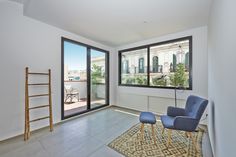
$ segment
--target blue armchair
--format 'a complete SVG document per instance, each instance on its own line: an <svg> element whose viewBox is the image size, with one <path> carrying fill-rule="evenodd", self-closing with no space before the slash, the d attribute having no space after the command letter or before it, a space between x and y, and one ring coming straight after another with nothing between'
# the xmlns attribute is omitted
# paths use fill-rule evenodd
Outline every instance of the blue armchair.
<svg viewBox="0 0 236 157"><path fill-rule="evenodd" d="M161 121L163 125L163 133L165 129L168 129L168 140L167 147L168 147L171 141L171 131L174 130L179 130L186 131L186 135L187 137L190 136L192 140L196 150L197 150L197 148L195 140L192 135L192 132L196 129L198 125L202 115L208 103L208 100L201 98L200 97L191 95L191 96L188 97L187 100L185 108L168 107L167 111L167 115L162 115L161 117Z"/></svg>

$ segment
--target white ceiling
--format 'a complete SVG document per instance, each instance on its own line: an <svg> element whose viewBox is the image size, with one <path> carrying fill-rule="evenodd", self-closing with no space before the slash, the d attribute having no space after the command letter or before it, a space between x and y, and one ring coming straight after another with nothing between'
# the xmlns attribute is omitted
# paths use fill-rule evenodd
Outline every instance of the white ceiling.
<svg viewBox="0 0 236 157"><path fill-rule="evenodd" d="M196 27L207 25L209 12L212 0L13 0L24 4L24 14L28 16L63 29L94 40L109 46L119 46L150 38L159 36Z"/></svg>

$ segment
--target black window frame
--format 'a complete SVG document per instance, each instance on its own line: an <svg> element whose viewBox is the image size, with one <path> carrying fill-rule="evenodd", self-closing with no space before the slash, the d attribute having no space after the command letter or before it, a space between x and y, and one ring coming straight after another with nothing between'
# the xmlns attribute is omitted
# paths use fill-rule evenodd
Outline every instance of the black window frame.
<svg viewBox="0 0 236 157"><path fill-rule="evenodd" d="M106 50L93 46L67 38L62 36L61 39L61 120L64 120L75 116L89 112L95 110L105 107L110 105L110 57L110 52ZM77 113L66 116L65 117L64 110L64 43L67 42L81 46L86 47L87 49L87 102L88 100L87 106L87 110L82 111ZM106 59L106 69L105 67L106 73L106 84L107 82L106 91L106 103L103 105L97 107L91 108L90 99L91 101L91 87L90 89L91 84L90 79L91 69L90 65L91 59L90 61L91 49L103 52L107 56Z"/></svg>
<svg viewBox="0 0 236 157"><path fill-rule="evenodd" d="M170 40L160 42L156 43L149 44L136 47L125 49L118 51L118 84L119 86L136 87L152 88L169 89L175 89L175 87L156 86L150 86L150 49L151 47L166 44L181 41L185 40L189 40L189 87L184 89L187 90L191 90L193 89L192 76L193 78L192 69L193 64L192 59L192 55L193 51L192 46L192 36L185 36L187 37L183 37ZM147 49L147 85L129 84L122 84L121 82L122 78L121 77L122 71L121 67L122 61L122 55L123 53L132 51L136 50L140 50L141 49Z"/></svg>

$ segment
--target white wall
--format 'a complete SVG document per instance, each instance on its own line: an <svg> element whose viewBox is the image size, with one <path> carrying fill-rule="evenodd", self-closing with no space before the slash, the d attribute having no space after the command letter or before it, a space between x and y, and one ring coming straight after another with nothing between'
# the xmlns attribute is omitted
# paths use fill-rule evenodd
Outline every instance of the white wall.
<svg viewBox="0 0 236 157"><path fill-rule="evenodd" d="M61 36L63 36L75 40L107 50L112 51L111 48L98 43L65 31L27 17L23 16L23 6L20 4L4 0L0 2L0 70L1 74L0 79L0 85L1 89L0 98L0 127L1 125L0 134L0 141L7 138L18 135L23 133L24 123L24 69L27 65L34 71L44 71L51 67L52 70L52 82L53 104L53 115L55 124L61 120L61 66ZM34 125L34 128L39 128L49 123L45 122L39 122ZM114 104L114 93L111 89L111 104ZM110 74L112 81L114 73L111 69ZM113 82L110 89L114 88ZM109 61L113 63L113 58Z"/></svg>
<svg viewBox="0 0 236 157"><path fill-rule="evenodd" d="M235 80L236 76L235 72L236 64L236 19L236 9L235 11L236 1L234 0L215 0L212 7L209 25L209 54L208 58L209 66L209 91L210 107L209 114L210 112L209 124L209 128L210 138L214 151L215 157L235 157L236 155L235 145L236 137L235 131L236 129L235 121L236 117L236 102L235 100L236 94L235 90L236 86L236 82Z"/></svg>
<svg viewBox="0 0 236 157"><path fill-rule="evenodd" d="M192 64L193 70L193 91L179 91L176 96L180 99L178 104L182 107L185 103L185 100L189 94L195 94L207 98L208 96L208 88L207 90L208 82L208 76L207 53L207 27L201 27L181 32L172 34L139 42L123 46L117 48L117 51L120 50L139 46L164 41L173 39L188 36L193 36L193 66ZM120 106L134 109L143 111L147 111L147 110L161 114L165 113L169 105L174 105L174 90L170 89L147 88L127 87L122 86L118 86L118 76L116 76L117 94L117 105ZM116 74L118 74L118 51L116 57Z"/></svg>
<svg viewBox="0 0 236 157"><path fill-rule="evenodd" d="M174 105L174 91L166 89L152 89L144 88L118 87L118 50L172 39L192 35L193 37L193 91L178 92L179 104L184 104L186 97L191 93L206 97L208 93L207 88L207 28L203 27L189 30L152 39L120 47L114 51L114 49L74 34L65 31L27 17L23 16L23 8L20 4L4 0L0 2L0 45L1 49L0 54L0 73L1 71L0 82L1 91L0 98L0 104L1 108L0 113L0 140L15 136L23 133L24 123L24 68L28 66L35 71L44 71L51 67L53 76L52 80L53 100L53 105L54 123L59 122L61 118L61 63L61 36L62 36L104 49L109 50L110 52L110 104L141 110L148 110L159 113L164 113L168 105ZM39 122L32 128L38 128L47 125L47 122ZM34 113L35 116L46 112ZM41 104L41 100L36 102Z"/></svg>

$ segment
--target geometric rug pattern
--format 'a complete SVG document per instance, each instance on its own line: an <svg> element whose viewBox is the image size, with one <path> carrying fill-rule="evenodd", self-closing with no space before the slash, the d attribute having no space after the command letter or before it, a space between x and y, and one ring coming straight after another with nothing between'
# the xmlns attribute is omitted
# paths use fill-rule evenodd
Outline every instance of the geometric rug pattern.
<svg viewBox="0 0 236 157"><path fill-rule="evenodd" d="M186 137L185 132L173 130L172 133L172 141L168 148L166 147L167 141L167 132L166 130L162 136L162 127L163 129L162 123L158 121L155 126L155 131L156 145L154 142L153 137L151 131L151 126L145 123L144 131L144 135L142 140L141 138L141 134L140 130L141 124L137 124L129 129L110 143L107 145L111 148L127 157L202 157L202 151L201 147L202 143L202 139L204 132L201 130L193 133L193 135L196 140L197 145L198 149L197 153L191 139Z"/></svg>

